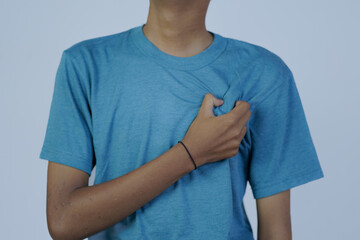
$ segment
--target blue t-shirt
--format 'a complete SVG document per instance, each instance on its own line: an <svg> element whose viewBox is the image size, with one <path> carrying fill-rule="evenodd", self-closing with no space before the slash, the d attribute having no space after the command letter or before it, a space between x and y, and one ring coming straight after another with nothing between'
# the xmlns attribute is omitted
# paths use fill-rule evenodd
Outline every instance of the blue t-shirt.
<svg viewBox="0 0 360 240"><path fill-rule="evenodd" d="M230 239L253 240L253 232L244 208L243 198L248 180L251 187L254 199L266 197L323 177L322 171L307 123L298 91L291 71L279 56L262 47L242 41L225 37L209 31L214 37L212 44L200 53L190 57L178 57L167 54L156 47L142 32L143 24L119 33L81 41L64 50L57 70L51 107L43 146L40 154L40 158L70 166L90 174L96 162L96 176L94 184L99 184L121 176L156 158L167 151L184 137L190 125L197 115L205 94L210 93L224 100L223 106L214 108L214 114L218 116L230 112L237 100L248 101L252 114L247 124L247 132L239 147L239 153L233 157L204 165L184 176L151 201L117 224L90 237L89 240L102 239L147 239L151 240L200 239Z"/></svg>

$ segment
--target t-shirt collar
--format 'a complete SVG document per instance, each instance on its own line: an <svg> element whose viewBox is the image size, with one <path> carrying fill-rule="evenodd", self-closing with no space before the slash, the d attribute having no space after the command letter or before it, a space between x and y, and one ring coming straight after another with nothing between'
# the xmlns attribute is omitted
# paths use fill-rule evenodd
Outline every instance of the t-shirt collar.
<svg viewBox="0 0 360 240"><path fill-rule="evenodd" d="M193 56L189 57L181 57L170 55L162 51L153 44L145 35L142 28L143 28L145 24L132 28L130 33L130 37L134 42L139 49L147 56L161 65L171 68L175 68L181 70L195 70L203 67L209 64L219 57L226 47L227 43L227 39L218 34L208 31L210 33L214 36L212 43L205 49L201 52Z"/></svg>

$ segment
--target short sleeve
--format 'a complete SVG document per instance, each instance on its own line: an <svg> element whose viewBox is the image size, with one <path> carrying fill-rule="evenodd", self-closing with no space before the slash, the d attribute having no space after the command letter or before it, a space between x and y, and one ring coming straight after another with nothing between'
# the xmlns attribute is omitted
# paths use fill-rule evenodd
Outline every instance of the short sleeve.
<svg viewBox="0 0 360 240"><path fill-rule="evenodd" d="M299 94L291 70L281 81L281 84L274 87L256 106L252 111L251 122L249 119L249 128L251 139L251 146L249 156L249 182L255 199L267 197L314 180L324 177L308 126Z"/></svg>
<svg viewBox="0 0 360 240"><path fill-rule="evenodd" d="M85 75L83 69L73 55L65 50L62 54L60 62L56 74L52 100L50 110L44 141L40 154L40 159L48 160L69 166L84 171L90 175L95 163L94 150L93 152L92 129L91 110L89 102L89 85L85 79Z"/></svg>

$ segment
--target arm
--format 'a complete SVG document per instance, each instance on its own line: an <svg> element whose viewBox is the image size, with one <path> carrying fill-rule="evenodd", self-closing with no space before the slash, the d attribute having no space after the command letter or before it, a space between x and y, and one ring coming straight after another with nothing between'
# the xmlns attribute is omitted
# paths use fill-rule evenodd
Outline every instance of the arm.
<svg viewBox="0 0 360 240"><path fill-rule="evenodd" d="M291 240L292 238L291 226L290 205L290 189L268 197L256 199L257 212L258 222L258 240Z"/></svg>
<svg viewBox="0 0 360 240"><path fill-rule="evenodd" d="M65 239L69 240L76 239L83 239L109 227L120 221L131 214L157 196L183 176L195 169L188 154L181 144L178 143L166 152L153 160L126 174L106 182L92 186L88 186L89 175L83 171L61 164L56 163L49 161L48 172L47 199L47 218L50 235L56 240Z"/></svg>

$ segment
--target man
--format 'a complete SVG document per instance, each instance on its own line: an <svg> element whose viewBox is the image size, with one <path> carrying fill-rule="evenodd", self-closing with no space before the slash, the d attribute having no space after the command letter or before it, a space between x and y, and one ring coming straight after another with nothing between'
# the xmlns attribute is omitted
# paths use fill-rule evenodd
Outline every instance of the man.
<svg viewBox="0 0 360 240"><path fill-rule="evenodd" d="M273 53L259 46L222 36L206 30L204 21L210 0L150 0L149 14L146 23L123 32L107 36L86 40L72 46L63 52L57 75L46 135L40 158L49 160L47 196L47 217L50 234L55 239L163 239L255 239L242 201L248 180L257 203L259 240L291 240L290 197L290 188L321 178L323 173L318 160L292 73L283 61ZM88 179L96 163L96 177L94 186L88 186Z"/></svg>

